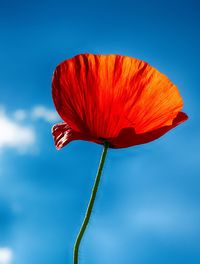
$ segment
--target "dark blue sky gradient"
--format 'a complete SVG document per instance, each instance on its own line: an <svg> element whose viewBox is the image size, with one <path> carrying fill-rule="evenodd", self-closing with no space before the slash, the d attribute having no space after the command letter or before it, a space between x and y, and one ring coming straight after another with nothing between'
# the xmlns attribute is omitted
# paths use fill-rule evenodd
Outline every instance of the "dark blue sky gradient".
<svg viewBox="0 0 200 264"><path fill-rule="evenodd" d="M81 246L80 264L200 264L200 167L200 137L199 92L200 26L200 2L191 0L146 1L36 1L0 1L0 103L10 115L17 109L28 110L38 104L54 109L51 94L51 80L53 71L58 63L79 53L116 54L128 55L148 62L166 75L178 86L185 103L184 110L189 116L189 120L158 140L145 145L124 149L109 151L100 187L91 222ZM37 130L36 153L20 154L12 149L6 149L0 152L0 247L12 248L13 260L11 264L72 264L72 252L74 241L81 224L89 197L101 153L102 147L91 143L79 141L72 143L59 152L55 150L51 134L51 124L38 121L27 120L27 124Z"/></svg>

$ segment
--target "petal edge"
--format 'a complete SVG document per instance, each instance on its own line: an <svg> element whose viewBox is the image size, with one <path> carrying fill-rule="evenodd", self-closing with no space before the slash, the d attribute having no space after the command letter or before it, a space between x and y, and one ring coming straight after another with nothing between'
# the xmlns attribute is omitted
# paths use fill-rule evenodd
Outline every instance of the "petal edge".
<svg viewBox="0 0 200 264"><path fill-rule="evenodd" d="M112 146L112 148L122 148L129 147L141 144L144 144L157 139L166 133L173 128L184 122L188 119L188 117L185 113L181 112L180 111L174 120L173 119L172 125L166 126L164 126L158 129L153 130L153 131L140 134L137 134L134 129L135 128L126 128L121 130L118 137L113 139L110 141Z"/></svg>

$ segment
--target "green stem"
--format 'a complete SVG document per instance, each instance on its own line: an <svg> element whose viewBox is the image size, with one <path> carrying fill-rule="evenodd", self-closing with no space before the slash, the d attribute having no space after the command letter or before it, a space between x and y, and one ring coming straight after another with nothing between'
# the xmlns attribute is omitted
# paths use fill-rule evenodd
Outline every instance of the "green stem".
<svg viewBox="0 0 200 264"><path fill-rule="evenodd" d="M82 225L76 240L74 248L73 262L74 264L78 264L78 260L79 248L82 238L89 222L91 214L95 200L99 184L101 175L105 160L108 148L109 147L108 142L105 142L101 158L94 185L92 191L90 199Z"/></svg>

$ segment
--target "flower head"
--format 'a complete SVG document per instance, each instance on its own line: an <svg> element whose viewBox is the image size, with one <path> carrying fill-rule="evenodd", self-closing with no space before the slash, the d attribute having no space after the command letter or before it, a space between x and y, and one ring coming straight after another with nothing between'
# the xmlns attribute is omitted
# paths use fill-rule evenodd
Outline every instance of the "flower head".
<svg viewBox="0 0 200 264"><path fill-rule="evenodd" d="M149 142L158 138L187 119L187 115L181 111L183 106L183 101L176 86L163 74L145 62L131 57L116 55L104 55L82 54L74 57L63 62L57 66L53 76L52 87L52 94L56 109L64 122L54 126L52 130L56 147L59 149L73 140L81 139L103 144L106 140L111 148L121 148L128 147Z"/></svg>

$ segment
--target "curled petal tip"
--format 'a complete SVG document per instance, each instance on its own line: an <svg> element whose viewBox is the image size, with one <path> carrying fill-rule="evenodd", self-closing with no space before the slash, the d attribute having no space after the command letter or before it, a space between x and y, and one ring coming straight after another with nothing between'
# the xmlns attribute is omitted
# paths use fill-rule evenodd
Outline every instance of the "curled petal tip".
<svg viewBox="0 0 200 264"><path fill-rule="evenodd" d="M53 126L52 129L52 133L54 140L55 145L58 150L59 150L69 143L74 140L84 140L97 143L99 144L103 144L103 141L98 139L95 139L89 135L82 133L76 131L72 129L69 125L64 122L65 123L60 123Z"/></svg>
<svg viewBox="0 0 200 264"><path fill-rule="evenodd" d="M66 145L73 140L73 137L71 128L65 123L59 123L61 124L57 124L52 127L52 133L54 140L55 145L58 150L59 150L64 146Z"/></svg>

